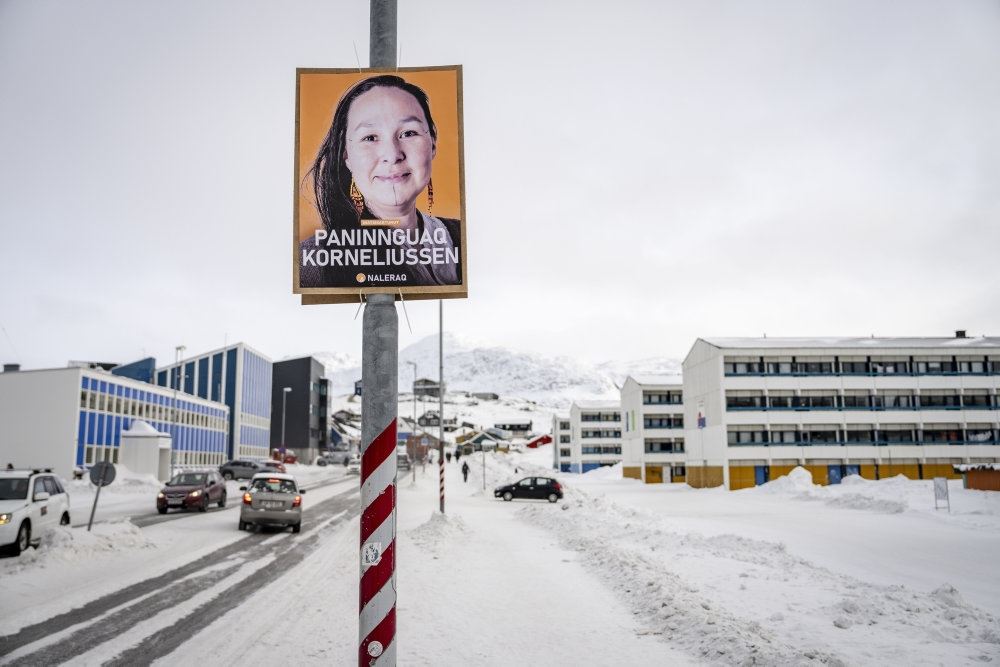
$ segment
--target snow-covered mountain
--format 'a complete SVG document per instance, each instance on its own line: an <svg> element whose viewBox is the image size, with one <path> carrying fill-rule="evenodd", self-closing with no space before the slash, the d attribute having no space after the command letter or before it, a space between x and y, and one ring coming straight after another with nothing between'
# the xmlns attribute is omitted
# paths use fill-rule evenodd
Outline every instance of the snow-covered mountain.
<svg viewBox="0 0 1000 667"><path fill-rule="evenodd" d="M445 332L444 343L445 382L449 391L495 392L502 397L518 397L556 408L566 408L574 399L615 398L619 397L618 388L628 374L663 375L680 373L680 362L674 359L656 358L625 362L609 362L594 366L566 357L553 357L480 344L458 335ZM416 378L438 378L438 338L433 334L401 350L399 354L399 392L410 392L414 376L414 368L408 362L416 363ZM360 364L346 356L333 353L319 353L313 355L325 363L333 394L352 393L355 381L361 378Z"/></svg>

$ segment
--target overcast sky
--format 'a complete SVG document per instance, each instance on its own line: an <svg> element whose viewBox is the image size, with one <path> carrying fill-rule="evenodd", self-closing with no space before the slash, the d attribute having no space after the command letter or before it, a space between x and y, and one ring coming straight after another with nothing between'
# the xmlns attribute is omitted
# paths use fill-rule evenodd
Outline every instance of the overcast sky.
<svg viewBox="0 0 1000 667"><path fill-rule="evenodd" d="M488 343L591 360L684 356L697 336L907 335L1000 334L1000 3L993 1L584 2L399 0L400 66L463 64L470 298L445 302L445 328ZM368 64L368 2L0 0L0 360L29 368L64 365L68 359L130 360L149 354L170 362L179 343L192 354L242 339L274 359L321 350L361 353L361 318L350 305L302 306L292 293L289 242L292 208L295 68ZM408 303L412 334L400 309L400 346L437 331L437 301Z"/></svg>

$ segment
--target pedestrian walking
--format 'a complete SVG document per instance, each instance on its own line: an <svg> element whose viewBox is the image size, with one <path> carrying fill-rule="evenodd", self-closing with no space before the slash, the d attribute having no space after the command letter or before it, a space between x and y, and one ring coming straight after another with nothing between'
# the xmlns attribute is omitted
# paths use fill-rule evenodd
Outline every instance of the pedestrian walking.
<svg viewBox="0 0 1000 667"><path fill-rule="evenodd" d="M456 463L458 463L461 456L461 450L460 448L456 448L455 453L455 457Z"/></svg>
<svg viewBox="0 0 1000 667"><path fill-rule="evenodd" d="M445 453L447 463L450 463L452 458L452 454L450 451Z"/></svg>
<svg viewBox="0 0 1000 667"><path fill-rule="evenodd" d="M467 482L470 469L467 462L463 462L462 468L463 480L465 482Z"/></svg>

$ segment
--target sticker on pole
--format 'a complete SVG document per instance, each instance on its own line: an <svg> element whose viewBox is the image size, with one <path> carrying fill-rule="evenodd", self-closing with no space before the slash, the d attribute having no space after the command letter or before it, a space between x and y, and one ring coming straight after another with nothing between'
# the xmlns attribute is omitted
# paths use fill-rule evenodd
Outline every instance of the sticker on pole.
<svg viewBox="0 0 1000 667"><path fill-rule="evenodd" d="M370 542L364 546L362 554L362 562L367 567L376 565L381 561L382 553L382 546L381 542Z"/></svg>
<svg viewBox="0 0 1000 667"><path fill-rule="evenodd" d="M369 643L367 649L369 656L375 658L379 657L383 652L383 648L382 643L376 640Z"/></svg>

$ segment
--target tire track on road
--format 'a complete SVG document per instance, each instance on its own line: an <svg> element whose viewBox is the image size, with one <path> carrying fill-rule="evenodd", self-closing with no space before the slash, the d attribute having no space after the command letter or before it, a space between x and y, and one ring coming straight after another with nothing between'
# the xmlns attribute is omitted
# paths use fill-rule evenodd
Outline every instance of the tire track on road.
<svg viewBox="0 0 1000 667"><path fill-rule="evenodd" d="M146 579L41 622L23 628L15 634L0 637L0 656L6 656L21 648L82 623L87 625L62 640L17 659L17 664L57 664L89 650L103 642L94 640L95 634L106 635L108 628L114 628L111 634L116 636L165 609L187 598L195 582L201 582L195 591L211 586L233 573L253 558L258 558L275 549L276 545L247 545L248 540L263 539L260 535L251 534L198 559L150 579ZM356 496L359 491L356 486L317 504L304 512L304 519L310 521L316 520L342 504L350 505L351 496ZM97 618L123 605L150 596L139 603L122 610L101 621L98 631L92 630ZM241 555L249 556L230 568L218 568L218 563ZM216 568L201 576L191 576L210 568ZM143 612L147 605L156 610L151 613ZM107 623L112 617L122 624ZM313 540L302 540L296 543L300 545Z"/></svg>

